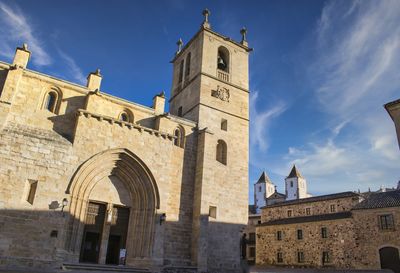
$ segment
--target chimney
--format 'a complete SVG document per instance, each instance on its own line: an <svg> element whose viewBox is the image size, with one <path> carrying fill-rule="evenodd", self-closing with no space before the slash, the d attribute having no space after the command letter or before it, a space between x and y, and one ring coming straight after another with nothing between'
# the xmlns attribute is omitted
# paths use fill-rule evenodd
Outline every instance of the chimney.
<svg viewBox="0 0 400 273"><path fill-rule="evenodd" d="M23 68L25 69L28 63L31 53L28 49L28 48L27 44L24 43L22 47L17 47L13 62L13 65L15 65L21 68Z"/></svg>
<svg viewBox="0 0 400 273"><path fill-rule="evenodd" d="M91 91L100 91L100 87L102 78L102 76L100 73L100 69L98 69L94 72L92 72L88 75L87 80L87 88Z"/></svg>
<svg viewBox="0 0 400 273"><path fill-rule="evenodd" d="M161 93L153 97L153 109L155 110L155 114L158 115L164 114L165 106L165 94L163 90Z"/></svg>

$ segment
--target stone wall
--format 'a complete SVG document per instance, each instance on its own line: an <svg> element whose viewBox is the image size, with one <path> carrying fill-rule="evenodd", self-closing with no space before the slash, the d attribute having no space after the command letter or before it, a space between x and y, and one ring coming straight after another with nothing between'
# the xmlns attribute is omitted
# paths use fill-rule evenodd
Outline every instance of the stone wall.
<svg viewBox="0 0 400 273"><path fill-rule="evenodd" d="M291 203L285 204L285 202L278 204L274 206L268 207L262 210L262 223L269 221L277 219L288 218L288 211L291 210L292 212L292 217L306 216L306 208L310 208L311 215L316 215L332 213L330 205L335 205L335 212L349 211L353 206L361 201L360 197L353 195L355 196L340 198L336 198L323 201L313 202L307 202L307 199L303 199L304 202L295 203Z"/></svg>
<svg viewBox="0 0 400 273"><path fill-rule="evenodd" d="M257 237L256 260L257 264L262 264L305 267L320 267L324 266L340 268L351 268L355 247L354 239L355 235L354 227L351 219L340 219L342 220L310 222L286 225L258 226L256 231ZM322 260L322 254L325 250L329 253L330 263L323 265ZM297 259L297 252L304 252L304 262L299 263ZM327 238L321 238L321 227L327 228ZM277 263L277 252L281 252L283 256L283 262ZM297 230L302 230L303 236L302 240L297 239ZM277 240L277 231L282 232L282 240Z"/></svg>

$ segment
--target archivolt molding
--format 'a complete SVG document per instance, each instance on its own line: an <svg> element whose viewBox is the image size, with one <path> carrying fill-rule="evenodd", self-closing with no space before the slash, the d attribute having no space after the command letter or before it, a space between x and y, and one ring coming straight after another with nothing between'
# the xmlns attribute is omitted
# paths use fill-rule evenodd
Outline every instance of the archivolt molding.
<svg viewBox="0 0 400 273"><path fill-rule="evenodd" d="M69 209L71 220L70 218L66 242L66 249L75 253L79 253L83 233L86 214L90 193L99 181L108 176L115 175L124 183L126 188L129 192L132 203L130 210L130 214L129 227L127 239L127 252L130 258L143 257L149 257L151 254L154 236L154 230L156 211L160 206L160 201L158 188L155 179L146 165L133 153L126 149L121 148L119 149L113 149L102 152L89 159L80 166L74 175L66 191L70 196L70 205Z"/></svg>

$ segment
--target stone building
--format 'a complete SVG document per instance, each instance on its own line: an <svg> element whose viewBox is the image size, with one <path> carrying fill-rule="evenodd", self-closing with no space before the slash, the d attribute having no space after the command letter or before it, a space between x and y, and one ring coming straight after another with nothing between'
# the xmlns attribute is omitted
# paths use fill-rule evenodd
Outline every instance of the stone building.
<svg viewBox="0 0 400 273"><path fill-rule="evenodd" d="M280 266L311 267L330 267L342 269L370 269L389 268L398 273L400 269L399 251L400 247L400 190L395 190L381 192L372 192L368 194L362 194L351 192L346 192L287 201L264 207L261 216L261 224L256 227L256 263Z"/></svg>
<svg viewBox="0 0 400 273"><path fill-rule="evenodd" d="M27 69L31 53L26 45L17 49L12 64L0 62L0 266L54 267L69 263L124 264L159 271L180 268L202 272L239 272L240 262L240 232L247 222L248 186L249 84L248 59L250 50L246 40L246 29L241 30L242 40L237 42L212 30L208 19L209 13L206 9L201 27L189 42L183 45L181 41L172 62L173 74L169 113L165 112L165 95L161 93L155 96L152 108L109 95L101 89L102 76L99 71L89 74L86 87Z"/></svg>

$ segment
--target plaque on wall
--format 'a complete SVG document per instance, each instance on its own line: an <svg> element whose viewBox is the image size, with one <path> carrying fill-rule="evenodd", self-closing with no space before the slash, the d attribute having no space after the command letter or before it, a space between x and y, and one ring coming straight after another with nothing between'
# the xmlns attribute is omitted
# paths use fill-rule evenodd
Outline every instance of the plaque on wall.
<svg viewBox="0 0 400 273"><path fill-rule="evenodd" d="M229 102L230 96L229 89L224 87L217 86L217 89L215 90L211 90L211 96L218 98L223 101Z"/></svg>

